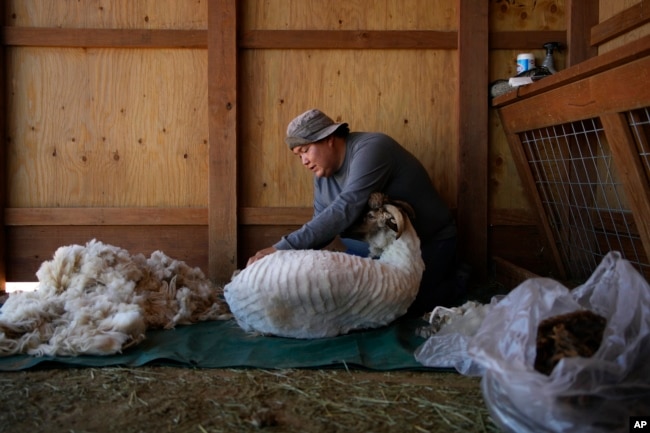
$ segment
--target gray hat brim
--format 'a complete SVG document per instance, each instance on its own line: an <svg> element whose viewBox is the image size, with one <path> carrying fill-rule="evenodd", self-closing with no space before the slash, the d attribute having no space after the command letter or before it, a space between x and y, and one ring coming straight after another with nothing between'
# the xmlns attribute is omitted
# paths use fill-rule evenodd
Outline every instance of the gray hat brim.
<svg viewBox="0 0 650 433"><path fill-rule="evenodd" d="M338 129L343 126L347 126L347 123L335 123L324 128L306 137L299 137L289 136L285 138L285 143L292 149L295 147L307 144L316 142L327 137L332 134Z"/></svg>

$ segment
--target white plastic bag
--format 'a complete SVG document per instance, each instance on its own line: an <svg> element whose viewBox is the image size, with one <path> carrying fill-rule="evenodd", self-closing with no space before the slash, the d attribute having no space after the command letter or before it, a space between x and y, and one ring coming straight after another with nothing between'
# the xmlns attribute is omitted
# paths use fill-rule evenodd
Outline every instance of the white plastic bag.
<svg viewBox="0 0 650 433"><path fill-rule="evenodd" d="M476 333L467 341L465 355L483 368L482 388L485 401L497 425L507 432L628 432L629 416L650 415L650 286L634 268L616 252L610 252L603 260L586 283L571 291L552 279L538 278L527 280L502 299L489 311ZM535 369L537 327L543 319L576 311L581 309L587 309L606 318L607 323L599 350L591 358L573 357L561 359L548 377ZM457 347L459 357L463 357L463 348Z"/></svg>
<svg viewBox="0 0 650 433"><path fill-rule="evenodd" d="M429 327L425 327L421 334L425 334L429 331L434 333L414 352L416 360L424 365L439 368L454 368L463 375L472 376L481 376L484 372L484 368L469 357L467 351L468 342L476 333L487 315L502 297L496 295L488 305L470 301L460 307L450 308L437 307L431 314ZM435 322L444 323L438 330Z"/></svg>

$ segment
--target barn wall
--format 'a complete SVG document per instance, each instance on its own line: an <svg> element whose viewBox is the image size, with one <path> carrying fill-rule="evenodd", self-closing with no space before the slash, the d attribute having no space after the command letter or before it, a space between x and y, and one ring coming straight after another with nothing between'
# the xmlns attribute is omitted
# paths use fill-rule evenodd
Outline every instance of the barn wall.
<svg viewBox="0 0 650 433"><path fill-rule="evenodd" d="M348 122L353 131L386 131L421 159L445 200L454 208L456 197L457 90L456 79L458 66L456 49L290 49L265 47L243 50L240 61L242 75L240 95L240 203L243 208L287 207L297 215L293 225L278 227L275 221L254 221L241 227L240 263L257 249L268 246L309 218L312 201L311 174L299 164L283 142L287 124L293 117L310 108L320 108L335 119ZM368 9L367 2L358 0L337 2L297 1L274 3L258 1L244 2L241 13L243 31L282 30L348 31L361 29L375 31L393 30L398 31L420 30L451 31L457 29L455 5L447 1L383 1L381 7ZM270 232L272 236L260 236L260 232ZM438 13L422 13L423 9Z"/></svg>
<svg viewBox="0 0 650 433"><path fill-rule="evenodd" d="M145 254L160 249L195 266L207 267L206 218L198 222L190 212L208 206L208 154L207 51L203 48L144 48L122 47L118 40L103 47L75 47L43 46L41 42L6 48L7 136L6 152L7 278L11 281L32 281L40 262L49 259L58 246L84 242L94 238ZM45 1L20 1L7 1L5 23L16 29L151 29L182 30L205 29L207 25L207 3L187 0L145 1L118 0L109 2ZM138 210L146 210L138 220L128 217ZM176 211L175 221L169 222L169 211ZM105 210L116 210L107 217Z"/></svg>
<svg viewBox="0 0 650 433"><path fill-rule="evenodd" d="M282 143L286 125L295 115L316 106L357 130L379 130L392 135L422 160L443 197L459 216L467 250L481 256L498 255L542 274L546 263L534 213L522 188L499 121L483 91L489 81L514 75L517 52L533 52L541 62L544 41L572 42L570 48L555 55L556 66L562 69L590 55L585 35L591 26L586 12L600 6L601 21L619 12L619 2L602 0L491 0L485 8L465 0L383 0L370 9L364 0L288 0L283 2L219 0L126 0L100 1L12 0L4 2L4 50L6 54L4 152L7 164L3 205L6 276L10 280L33 280L36 269L60 246L95 238L146 254L159 249L223 279L257 249L267 246L308 219L311 213L311 178ZM489 234L488 252L481 238Z"/></svg>

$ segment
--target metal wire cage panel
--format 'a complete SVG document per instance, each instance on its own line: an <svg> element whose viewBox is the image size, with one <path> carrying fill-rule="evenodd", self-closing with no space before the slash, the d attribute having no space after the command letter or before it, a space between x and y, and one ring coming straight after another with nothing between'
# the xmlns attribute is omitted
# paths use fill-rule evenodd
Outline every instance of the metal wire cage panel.
<svg viewBox="0 0 650 433"><path fill-rule="evenodd" d="M558 251L562 258L568 279L586 279L609 251L618 251L648 279L650 275L650 265L626 193L625 187L620 179L604 129L599 117L561 124L523 132L519 135L533 179ZM639 156L644 160L646 172L650 174L650 150L647 139L650 122L647 108L626 113L632 131L639 150Z"/></svg>
<svg viewBox="0 0 650 433"><path fill-rule="evenodd" d="M619 251L646 279L650 280L650 147L650 87L647 83L650 76L650 36L646 36L615 49L584 61L543 79L496 98L492 103L497 109L522 185L528 194L533 209L539 216L537 224L547 249L552 278L580 280L588 278L609 251Z"/></svg>

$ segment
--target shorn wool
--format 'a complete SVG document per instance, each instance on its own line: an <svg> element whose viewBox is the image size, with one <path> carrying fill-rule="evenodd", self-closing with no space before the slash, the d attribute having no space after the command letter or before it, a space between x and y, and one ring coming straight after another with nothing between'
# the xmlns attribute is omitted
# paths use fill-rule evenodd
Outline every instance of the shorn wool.
<svg viewBox="0 0 650 433"><path fill-rule="evenodd" d="M132 256L124 249L93 240L84 245L72 245L59 248L51 261L44 262L36 273L39 283L36 291L11 293L0 309L0 356L22 353L33 355L74 356L82 354L107 355L117 353L144 340L147 329L166 328L207 320L224 320L232 317L222 296L222 289L211 283L199 268L191 268L183 262L172 259L160 251L153 252L148 259L140 254Z"/></svg>

